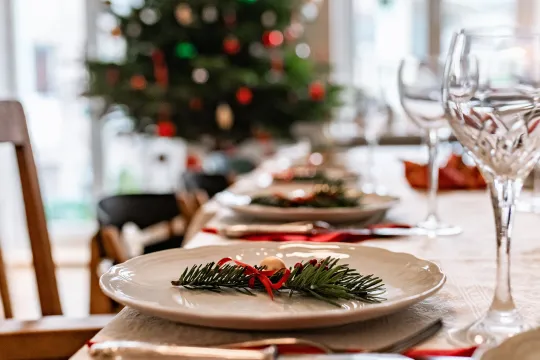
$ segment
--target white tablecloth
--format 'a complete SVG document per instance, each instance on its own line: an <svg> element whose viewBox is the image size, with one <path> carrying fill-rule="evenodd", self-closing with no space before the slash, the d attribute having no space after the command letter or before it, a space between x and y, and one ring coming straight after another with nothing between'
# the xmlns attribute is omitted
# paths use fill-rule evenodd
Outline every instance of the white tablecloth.
<svg viewBox="0 0 540 360"><path fill-rule="evenodd" d="M359 324L354 324L334 329L324 329L293 334L322 341L332 346L348 348L366 348L390 342L438 317L442 317L448 327L468 323L485 312L491 302L495 275L495 230L490 200L486 191L456 191L439 194L439 210L441 218L446 222L459 225L464 229L463 233L454 237L443 237L435 239L416 237L366 241L365 245L382 247L395 251L406 252L437 262L448 276L447 283L437 295L396 315ZM134 310L126 308L96 336L96 340L111 339L140 340L158 343L209 345L275 336L276 334L229 331L201 328L178 324L141 314ZM540 215L518 212L514 230L512 257L513 290L516 302L522 312L532 323L536 323L540 310L540 233L538 229ZM400 196L402 202L388 215L391 220L413 223L422 219L425 215L426 207L425 194L409 189L403 175L403 167L399 159L410 158L416 159L421 152L419 148L401 147L381 148L377 155L377 177L391 192ZM217 236L198 232L185 246L192 247L230 242ZM210 221L210 225L240 221L227 210L217 208L215 204L211 204L206 208L215 215ZM356 148L344 155L348 166L359 169L364 163L364 149ZM451 348L442 331L438 336L427 342L423 347L434 348ZM247 178L235 187L253 186L254 178ZM87 359L86 352L82 349L73 359ZM209 216L199 216L201 221L197 226L201 227Z"/></svg>

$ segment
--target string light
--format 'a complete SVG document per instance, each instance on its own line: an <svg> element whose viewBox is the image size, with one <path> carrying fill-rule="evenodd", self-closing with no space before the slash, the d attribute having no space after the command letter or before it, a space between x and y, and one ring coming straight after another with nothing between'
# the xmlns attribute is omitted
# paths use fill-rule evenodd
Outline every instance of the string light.
<svg viewBox="0 0 540 360"><path fill-rule="evenodd" d="M254 42L249 45L249 53L254 57L260 58L264 56L266 54L266 50L265 50L263 45L259 42Z"/></svg>
<svg viewBox="0 0 540 360"><path fill-rule="evenodd" d="M319 11L317 4L313 2L309 2L305 4L304 4L301 9L301 14L305 21L310 22L314 21L317 18Z"/></svg>
<svg viewBox="0 0 540 360"><path fill-rule="evenodd" d="M307 58L310 56L311 50L308 44L304 43L300 43L296 45L295 50L296 55L301 58Z"/></svg>
<svg viewBox="0 0 540 360"><path fill-rule="evenodd" d="M143 90L146 88L147 84L147 82L144 76L142 75L135 75L131 77L130 82L131 87L135 90Z"/></svg>
<svg viewBox="0 0 540 360"><path fill-rule="evenodd" d="M231 129L234 123L234 118L233 113L231 108L228 104L224 103L219 105L216 109L216 121L219 127L224 130L228 130Z"/></svg>
<svg viewBox="0 0 540 360"><path fill-rule="evenodd" d="M178 22L182 25L186 26L190 25L193 21L193 15L191 7L187 4L185 3L181 3L179 4L178 4L175 10L175 17Z"/></svg>
<svg viewBox="0 0 540 360"><path fill-rule="evenodd" d="M208 23L212 23L216 21L218 17L218 11L216 7L211 5L203 7L202 14L201 14L203 21L207 22Z"/></svg>
<svg viewBox="0 0 540 360"><path fill-rule="evenodd" d="M159 21L160 15L158 11L154 9L150 8L146 8L142 10L141 11L139 15L139 16L142 22L146 24L147 25L153 25Z"/></svg>
<svg viewBox="0 0 540 360"><path fill-rule="evenodd" d="M192 73L192 77L193 81L200 84L205 83L206 83L209 77L209 74L207 70L202 68L196 68Z"/></svg>
<svg viewBox="0 0 540 360"><path fill-rule="evenodd" d="M273 27L276 24L277 18L275 11L267 10L261 15L261 22L265 27L269 28Z"/></svg>
<svg viewBox="0 0 540 360"><path fill-rule="evenodd" d="M134 38L140 36L141 32L142 32L142 28L140 24L135 22L130 22L126 27L126 34L129 36Z"/></svg>
<svg viewBox="0 0 540 360"><path fill-rule="evenodd" d="M240 48L240 43L238 39L234 36L230 35L224 39L223 45L224 49L227 54L235 54L239 52Z"/></svg>

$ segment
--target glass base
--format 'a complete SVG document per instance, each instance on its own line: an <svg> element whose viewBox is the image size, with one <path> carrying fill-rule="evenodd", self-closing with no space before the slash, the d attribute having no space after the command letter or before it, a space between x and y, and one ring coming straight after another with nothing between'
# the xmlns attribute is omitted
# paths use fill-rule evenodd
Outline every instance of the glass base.
<svg viewBox="0 0 540 360"><path fill-rule="evenodd" d="M449 236L461 234L462 230L460 227L443 223L439 221L436 217L435 217L429 215L427 219L417 224L416 228L426 233L429 237L444 236Z"/></svg>
<svg viewBox="0 0 540 360"><path fill-rule="evenodd" d="M501 312L491 311L473 323L463 328L457 329L451 329L448 333L448 338L454 345L462 347L477 346L482 345L486 347L492 347L498 345L503 341L515 335L533 328L533 326L527 324L517 310L506 312Z"/></svg>

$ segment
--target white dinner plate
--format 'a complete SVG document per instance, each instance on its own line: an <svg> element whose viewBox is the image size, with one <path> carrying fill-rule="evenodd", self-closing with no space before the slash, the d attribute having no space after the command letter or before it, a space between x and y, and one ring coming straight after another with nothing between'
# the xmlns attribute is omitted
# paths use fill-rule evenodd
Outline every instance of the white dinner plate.
<svg viewBox="0 0 540 360"><path fill-rule="evenodd" d="M265 242L247 243L204 247L190 249L173 249L136 257L112 268L100 278L100 284L105 294L118 302L150 315L188 324L220 328L259 330L283 330L328 327L371 319L399 311L436 293L444 284L445 276L437 265L405 253L397 253L375 247L347 244L281 243ZM363 274L373 274L382 278L386 286L385 301L375 304L368 304L358 301L341 301L341 308L319 300L298 295L289 298L288 294L277 294L273 302L265 292L252 296L230 291L216 293L171 286L171 280L177 280L184 268L229 257L254 265L267 256L279 256L289 267L300 261L315 258L337 257Z"/></svg>
<svg viewBox="0 0 540 360"><path fill-rule="evenodd" d="M364 194L358 207L325 208L310 208L306 207L288 208L284 208L260 205L250 205L251 197L269 195L278 192L285 193L291 193L295 191L302 191L309 192L313 186L304 184L288 184L286 185L276 185L263 189L248 192L230 193L225 193L219 194L216 198L221 204L227 206L237 213L241 215L262 220L275 221L315 221L319 220L326 221L331 223L350 222L366 220L374 217L375 215L382 214L387 211L398 203L399 199L393 196L373 194Z"/></svg>
<svg viewBox="0 0 540 360"><path fill-rule="evenodd" d="M540 359L540 329L535 329L515 336L505 341L498 346L485 352L481 358L483 360L536 360Z"/></svg>

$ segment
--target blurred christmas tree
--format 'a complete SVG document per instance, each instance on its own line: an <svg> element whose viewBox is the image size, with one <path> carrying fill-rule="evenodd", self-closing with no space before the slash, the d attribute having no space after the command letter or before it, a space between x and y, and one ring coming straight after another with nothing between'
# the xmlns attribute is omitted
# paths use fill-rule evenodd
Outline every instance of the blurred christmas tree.
<svg viewBox="0 0 540 360"><path fill-rule="evenodd" d="M338 105L339 88L328 83L326 79L327 68L310 60L310 47L301 41L303 17L317 16L316 3L284 0L145 0L140 8L133 8L129 14L118 14L108 1L108 10L116 19L118 26L111 30L112 35L125 39L126 47L125 57L121 63L88 61L90 80L87 96L99 96L105 100L105 113L116 106L121 106L134 122L136 132L151 131L163 136L177 136L188 139L199 139L204 134L216 139L242 140L251 137L258 131L269 131L279 136L288 136L292 123L300 121L319 121L328 119L333 108Z"/></svg>

